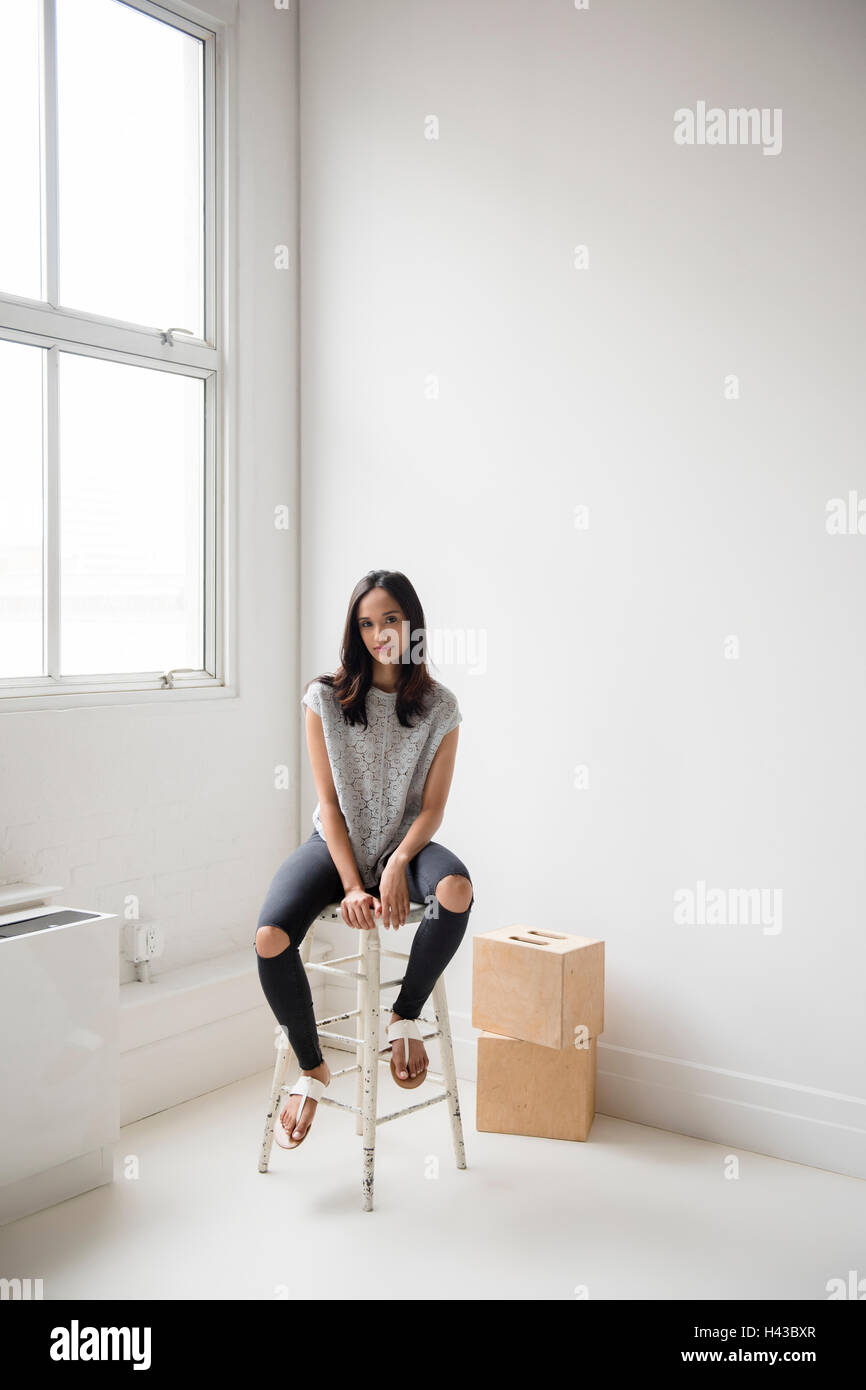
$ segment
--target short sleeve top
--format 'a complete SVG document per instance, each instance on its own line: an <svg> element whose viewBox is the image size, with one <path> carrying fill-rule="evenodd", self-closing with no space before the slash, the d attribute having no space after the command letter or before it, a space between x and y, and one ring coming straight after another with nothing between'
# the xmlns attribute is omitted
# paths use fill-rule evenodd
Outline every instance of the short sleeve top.
<svg viewBox="0 0 866 1390"><path fill-rule="evenodd" d="M427 710L410 716L414 727L401 726L396 713L396 694L369 686L366 703L368 727L348 725L332 688L319 680L312 682L301 700L322 718L325 741L340 808L346 822L350 843L365 888L370 892L378 885L387 855L397 847L420 812L425 781L436 752L444 736L463 720L455 695L435 679L426 696ZM314 828L325 839L318 801L311 817Z"/></svg>

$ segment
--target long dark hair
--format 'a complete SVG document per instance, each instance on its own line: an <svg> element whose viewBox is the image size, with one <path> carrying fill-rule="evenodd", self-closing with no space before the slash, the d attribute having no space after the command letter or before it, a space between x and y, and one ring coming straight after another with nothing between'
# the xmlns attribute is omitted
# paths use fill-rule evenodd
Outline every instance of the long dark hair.
<svg viewBox="0 0 866 1390"><path fill-rule="evenodd" d="M411 716L424 713L434 682L427 668L427 635L423 609L415 588L401 571L371 570L358 581L350 597L343 634L339 666L336 672L324 674L314 678L333 688L346 722L352 725L358 722L367 728L366 695L372 682L373 660L363 641L357 619L358 605L365 594L377 587L385 589L402 609L409 624L409 639L400 660L395 707L400 725L412 727ZM401 659L409 652L409 659Z"/></svg>

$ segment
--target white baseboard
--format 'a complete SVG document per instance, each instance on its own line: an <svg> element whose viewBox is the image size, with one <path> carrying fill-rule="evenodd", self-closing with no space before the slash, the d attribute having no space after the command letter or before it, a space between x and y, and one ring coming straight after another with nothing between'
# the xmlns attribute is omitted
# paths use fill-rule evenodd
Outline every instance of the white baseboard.
<svg viewBox="0 0 866 1390"><path fill-rule="evenodd" d="M113 1149L109 1145L78 1156L68 1161L4 1186L0 1191L0 1226L34 1213L113 1181ZM28 1279L40 1277L39 1271L27 1274Z"/></svg>
<svg viewBox="0 0 866 1390"><path fill-rule="evenodd" d="M738 1149L759 1153L859 1178L866 1178L866 1100L621 1047L599 1038L596 1112ZM478 1029L473 1029L470 1015L451 1012L451 1017L457 1076L476 1079Z"/></svg>
<svg viewBox="0 0 866 1390"><path fill-rule="evenodd" d="M866 1175L866 1100L625 1048L599 1040L596 1112L717 1143L733 1149L743 1149L863 1179Z"/></svg>

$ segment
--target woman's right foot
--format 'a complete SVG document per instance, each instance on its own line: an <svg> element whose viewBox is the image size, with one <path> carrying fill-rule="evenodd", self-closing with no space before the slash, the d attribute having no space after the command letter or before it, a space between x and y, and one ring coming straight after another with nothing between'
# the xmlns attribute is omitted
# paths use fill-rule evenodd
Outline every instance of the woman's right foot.
<svg viewBox="0 0 866 1390"><path fill-rule="evenodd" d="M317 1106L317 1102L308 1097L297 1095L290 1096L278 1119L284 1130L287 1139L300 1142L312 1122ZM309 1075L321 1081L327 1086L332 1078L327 1062L323 1061L321 1065L312 1070L302 1071L300 1075ZM303 1110L299 1122L296 1126L295 1120L303 1101ZM295 1147L294 1143L288 1147Z"/></svg>

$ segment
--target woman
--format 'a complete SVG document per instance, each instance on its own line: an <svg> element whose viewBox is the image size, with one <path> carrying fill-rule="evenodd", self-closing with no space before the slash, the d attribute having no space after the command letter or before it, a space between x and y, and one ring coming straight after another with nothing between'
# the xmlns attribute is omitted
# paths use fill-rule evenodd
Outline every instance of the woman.
<svg viewBox="0 0 866 1390"><path fill-rule="evenodd" d="M279 1146L294 1149L306 1137L320 1097L331 1076L320 1048L309 981L298 950L311 923L328 903L339 898L344 922L357 929L402 926L411 901L428 904L416 932L388 1030L392 1046L391 1069L397 1083L410 1088L422 1083L429 1060L416 1022L434 986L463 939L475 894L464 862L431 838L441 823L453 773L461 714L454 694L429 675L425 661L426 632L423 610L412 583L401 572L371 571L355 586L346 617L339 670L310 682L304 694L307 743L318 797L311 834L277 869L259 916L255 942L261 987L302 1068L274 1130Z"/></svg>

